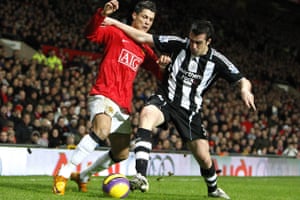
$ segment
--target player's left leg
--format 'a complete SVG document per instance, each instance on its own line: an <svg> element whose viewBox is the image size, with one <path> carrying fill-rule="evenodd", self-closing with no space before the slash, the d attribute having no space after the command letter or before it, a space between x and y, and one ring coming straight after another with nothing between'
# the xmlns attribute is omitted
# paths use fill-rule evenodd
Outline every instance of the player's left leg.
<svg viewBox="0 0 300 200"><path fill-rule="evenodd" d="M128 115L121 112L121 110L118 110L115 115L112 116L111 125L111 130L112 132L109 137L111 148L109 151L104 153L104 154L97 158L97 160L79 174L80 173L71 173L71 180L75 181L78 185L79 191L87 192L87 184L89 180L91 175L104 169L106 169L114 163L117 163L124 160L128 158L129 152L130 137L132 131L131 126L131 122Z"/></svg>
<svg viewBox="0 0 300 200"><path fill-rule="evenodd" d="M207 140L205 139L195 139L197 140L190 141L187 143L192 153L200 166L201 171L201 175L202 175L207 185L208 191L208 196L213 197L220 197L226 199L230 199L230 197L220 188L218 188L217 183L217 176L214 164L211 158L209 151L209 145Z"/></svg>
<svg viewBox="0 0 300 200"><path fill-rule="evenodd" d="M92 121L92 125L91 132L83 137L77 146L71 158L66 165L63 165L60 169L58 173L54 178L53 188L52 190L54 194L59 195L64 195L67 181L70 177L72 172L75 171L77 165L79 164L88 156L94 151L96 147L100 145L103 141L107 139L110 133L117 129L121 125L123 125L125 121L128 121L129 115L122 113L118 105L107 97L100 95L89 96L88 106L90 113L90 120ZM120 119L115 121L115 118Z"/></svg>
<svg viewBox="0 0 300 200"><path fill-rule="evenodd" d="M77 165L81 163L86 157L90 155L101 142L101 140L105 139L109 134L110 129L111 125L111 117L103 113L96 115L93 121L93 127L91 132L83 137L75 149L71 158L66 165L63 165L60 169L58 173L54 178L53 188L52 190L54 194L59 195L64 195L67 182L70 177L72 172L75 171Z"/></svg>
<svg viewBox="0 0 300 200"><path fill-rule="evenodd" d="M78 186L79 191L83 192L87 192L88 191L87 187L88 183L90 180L90 176L97 172L102 171L100 170L106 169L111 165L112 161L111 155L111 151L109 150L97 158L98 159L81 172L74 172L72 173L70 178L71 180L76 182Z"/></svg>
<svg viewBox="0 0 300 200"><path fill-rule="evenodd" d="M93 165L88 166L86 169L79 173L76 172L71 174L71 180L75 181L78 185L79 191L83 192L87 192L87 185L90 178L94 173L101 171L110 167L112 164L120 162L127 159L129 154L129 150L130 136L129 134L120 134L114 133L109 136L111 147L111 149L99 157L98 157L96 161L91 164Z"/></svg>

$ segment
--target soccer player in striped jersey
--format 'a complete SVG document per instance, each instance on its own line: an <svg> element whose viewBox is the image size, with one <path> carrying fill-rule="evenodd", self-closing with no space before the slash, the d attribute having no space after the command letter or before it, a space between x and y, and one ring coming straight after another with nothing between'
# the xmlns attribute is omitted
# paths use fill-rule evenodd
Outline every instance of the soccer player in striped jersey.
<svg viewBox="0 0 300 200"><path fill-rule="evenodd" d="M100 63L96 79L91 89L88 101L92 124L91 132L83 138L77 146L71 158L66 165L62 166L57 174L54 178L53 193L59 195L64 195L67 182L69 178L76 181L81 191L87 192L86 186L89 177L89 173L98 168L102 169L107 168L113 163L127 159L129 152L130 136L132 132L130 118L133 84L140 65L152 71L158 76L160 71L157 62L158 59L153 50L146 44L138 44L129 37L122 31L114 26L103 26L102 23L105 17L116 11L119 6L118 0L111 0L105 4L104 8L99 8L86 27L86 37L93 42L105 45L102 62ZM154 2L146 0L147 1L141 1L135 6L135 10L132 14L132 26L142 31L147 32L152 26L156 11L156 6ZM105 141L109 136L111 149L102 156L97 159L94 163L81 173L72 173L81 162L95 150L95 148Z"/></svg>
<svg viewBox="0 0 300 200"><path fill-rule="evenodd" d="M162 83L155 94L148 99L140 114L140 122L137 134L139 138L136 143L135 149L137 174L131 181L131 188L140 190L144 192L150 188L146 178L146 173L151 147L151 132L154 127L165 127L169 121L173 122L183 140L185 141L199 165L201 173L207 185L208 192L208 196L215 197L220 197L226 199L231 199L222 189L217 187L217 176L215 168L210 155L208 141L208 134L202 125L201 114L202 103L204 94L218 78L223 78L231 84L238 83L240 86L241 96L246 106L250 109L256 110L253 93L251 91L251 82L241 74L237 67L226 57L211 46L214 33L214 28L210 21L202 20L195 20L191 25L188 38L181 38L176 36L160 35L154 35L139 31L120 22L111 18L107 18L104 22L117 26L138 42L142 44L146 43L154 47L159 51L171 56L172 61L166 68L165 75Z"/></svg>

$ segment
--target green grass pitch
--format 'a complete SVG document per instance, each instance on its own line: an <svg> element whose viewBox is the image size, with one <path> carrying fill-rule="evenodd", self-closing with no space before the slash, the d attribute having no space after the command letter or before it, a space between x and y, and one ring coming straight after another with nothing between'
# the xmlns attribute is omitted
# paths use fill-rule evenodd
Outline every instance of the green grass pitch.
<svg viewBox="0 0 300 200"><path fill-rule="evenodd" d="M93 177L88 185L89 193L82 193L78 192L76 184L70 180L68 183L66 192L64 196L57 196L53 194L51 190L53 182L53 178L49 176L0 176L0 199L7 200L54 200L58 199L67 200L95 200L99 199L108 200L113 198L111 198L104 196L101 189L103 177ZM218 185L227 192L231 199L236 200L300 200L300 177L219 177ZM208 198L206 192L206 187L202 178L203 177L178 177L173 176L164 178L153 177L149 177L150 187L150 191L147 193L142 193L139 191L131 192L126 199L131 200L189 200L216 199L214 198Z"/></svg>

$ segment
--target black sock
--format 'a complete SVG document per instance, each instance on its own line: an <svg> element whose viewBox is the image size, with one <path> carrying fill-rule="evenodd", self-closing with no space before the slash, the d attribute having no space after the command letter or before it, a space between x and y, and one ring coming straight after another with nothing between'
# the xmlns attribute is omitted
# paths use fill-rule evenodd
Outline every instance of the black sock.
<svg viewBox="0 0 300 200"><path fill-rule="evenodd" d="M208 191L208 193L214 192L217 188L217 175L215 169L214 163L212 161L212 165L209 169L205 169L201 168L201 174L204 178L207 185Z"/></svg>
<svg viewBox="0 0 300 200"><path fill-rule="evenodd" d="M147 172L148 160L138 159L136 161L136 168L137 172L146 177Z"/></svg>
<svg viewBox="0 0 300 200"><path fill-rule="evenodd" d="M149 158L150 156L150 152L152 148L151 137L151 131L146 129L140 128L139 128L137 132L137 139L136 146L134 151L136 156L136 171L144 176L146 176L147 169L148 165Z"/></svg>
<svg viewBox="0 0 300 200"><path fill-rule="evenodd" d="M89 134L91 138L101 146L104 146L105 145L105 141L101 140L96 134L95 132L91 131Z"/></svg>

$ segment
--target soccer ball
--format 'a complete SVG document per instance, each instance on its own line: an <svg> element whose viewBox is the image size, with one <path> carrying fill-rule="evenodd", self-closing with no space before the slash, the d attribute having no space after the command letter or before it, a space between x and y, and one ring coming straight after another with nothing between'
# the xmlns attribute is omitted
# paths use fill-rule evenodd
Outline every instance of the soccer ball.
<svg viewBox="0 0 300 200"><path fill-rule="evenodd" d="M102 188L102 189L104 193L105 194L114 198L120 198L118 199L125 198L128 196L130 190L130 186L129 181L126 177L125 175L117 173L113 174L108 175L103 181Z"/></svg>

